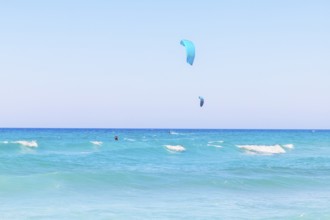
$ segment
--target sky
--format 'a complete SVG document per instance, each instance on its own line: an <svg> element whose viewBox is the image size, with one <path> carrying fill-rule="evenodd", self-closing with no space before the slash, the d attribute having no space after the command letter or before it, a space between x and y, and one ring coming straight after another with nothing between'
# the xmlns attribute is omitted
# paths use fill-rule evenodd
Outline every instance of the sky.
<svg viewBox="0 0 330 220"><path fill-rule="evenodd" d="M170 128L287 129L330 129L330 2L325 0L248 0L159 1L149 0L96 0L92 1L80 0L14 0L10 1L0 0L0 127L113 128ZM194 42L196 47L196 57L193 67L186 63L185 50L180 44L180 39L188 39ZM205 105L200 109L198 96L205 97Z"/></svg>

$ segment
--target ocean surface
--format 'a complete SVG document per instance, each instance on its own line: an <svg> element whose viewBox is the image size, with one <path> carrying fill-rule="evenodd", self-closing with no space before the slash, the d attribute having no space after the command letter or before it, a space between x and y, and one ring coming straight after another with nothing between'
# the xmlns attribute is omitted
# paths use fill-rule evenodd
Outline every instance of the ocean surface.
<svg viewBox="0 0 330 220"><path fill-rule="evenodd" d="M330 131L324 130L181 130L143 129L139 130L129 129L0 129L0 219L129 219L266 219L330 219ZM117 142L113 139L116 135L120 138Z"/></svg>

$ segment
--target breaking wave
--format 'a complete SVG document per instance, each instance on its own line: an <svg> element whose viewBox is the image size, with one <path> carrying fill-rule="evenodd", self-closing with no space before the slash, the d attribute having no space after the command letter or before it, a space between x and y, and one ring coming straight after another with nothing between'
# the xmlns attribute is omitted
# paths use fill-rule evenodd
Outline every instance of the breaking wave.
<svg viewBox="0 0 330 220"><path fill-rule="evenodd" d="M38 147L38 145L37 141L34 140L30 141L22 140L18 140L20 141L15 141L11 143L18 144L22 145L21 146L34 148Z"/></svg>
<svg viewBox="0 0 330 220"><path fill-rule="evenodd" d="M280 154L286 153L286 151L279 145L237 145L237 147L244 150L248 153L255 154L263 154L267 155Z"/></svg>
<svg viewBox="0 0 330 220"><path fill-rule="evenodd" d="M172 135L179 135L179 133L172 131L168 132Z"/></svg>
<svg viewBox="0 0 330 220"><path fill-rule="evenodd" d="M286 144L284 145L281 146L288 149L293 149L294 147L294 145L292 144Z"/></svg>
<svg viewBox="0 0 330 220"><path fill-rule="evenodd" d="M207 146L211 146L219 148L222 148L222 146L218 144L220 144L224 142L220 140L221 141L209 141L207 144Z"/></svg>
<svg viewBox="0 0 330 220"><path fill-rule="evenodd" d="M98 146L100 146L104 143L101 141L90 141L90 143L93 143L91 144Z"/></svg>
<svg viewBox="0 0 330 220"><path fill-rule="evenodd" d="M184 152L186 150L183 146L179 145L165 145L166 149L173 152Z"/></svg>
<svg viewBox="0 0 330 220"><path fill-rule="evenodd" d="M0 144L18 144L24 147L27 147L34 148L38 147L38 145L37 141L33 140L31 141L23 140L19 140L17 141L0 141Z"/></svg>

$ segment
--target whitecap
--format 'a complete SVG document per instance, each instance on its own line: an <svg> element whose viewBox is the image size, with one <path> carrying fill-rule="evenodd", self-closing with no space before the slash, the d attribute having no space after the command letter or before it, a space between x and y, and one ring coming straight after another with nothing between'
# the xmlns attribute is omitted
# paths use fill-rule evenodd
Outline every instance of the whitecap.
<svg viewBox="0 0 330 220"><path fill-rule="evenodd" d="M293 149L294 147L294 145L292 144L286 144L284 145L281 146L288 149Z"/></svg>
<svg viewBox="0 0 330 220"><path fill-rule="evenodd" d="M168 149L167 150L178 152L182 152L186 150L183 146L179 145L166 145L164 146Z"/></svg>
<svg viewBox="0 0 330 220"><path fill-rule="evenodd" d="M90 141L90 143L92 143L94 145L100 146L104 143L103 142L99 141Z"/></svg>
<svg viewBox="0 0 330 220"><path fill-rule="evenodd" d="M286 151L279 145L237 145L237 147L246 151L248 152L246 153L259 154L267 154L265 155L279 154L286 153Z"/></svg>
<svg viewBox="0 0 330 220"><path fill-rule="evenodd" d="M219 140L221 141L209 141L207 144L207 146L217 147L218 148L222 148L222 146L218 144L223 143L223 141Z"/></svg>
<svg viewBox="0 0 330 220"><path fill-rule="evenodd" d="M37 141L34 140L30 141L22 140L18 140L20 141L15 141L11 143L18 144L22 145L21 146L34 148L38 147L38 145Z"/></svg>
<svg viewBox="0 0 330 220"><path fill-rule="evenodd" d="M1 141L0 143L5 144L9 144L9 141Z"/></svg>
<svg viewBox="0 0 330 220"><path fill-rule="evenodd" d="M168 132L172 135L179 135L179 133L172 131Z"/></svg>

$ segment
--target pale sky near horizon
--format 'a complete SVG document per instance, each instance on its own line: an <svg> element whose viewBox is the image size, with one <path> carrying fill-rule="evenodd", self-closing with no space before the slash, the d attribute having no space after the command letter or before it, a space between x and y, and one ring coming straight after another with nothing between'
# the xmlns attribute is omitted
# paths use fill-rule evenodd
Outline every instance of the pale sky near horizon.
<svg viewBox="0 0 330 220"><path fill-rule="evenodd" d="M52 0L48 1L36 0L26 1L20 0L0 1L0 127L64 127L135 128L309 128L330 129L330 1L275 0L179 1L126 0L116 1ZM186 64L184 48L180 44L181 39L190 39L196 44L196 58L193 66ZM205 105L200 109L198 96L205 96Z"/></svg>

